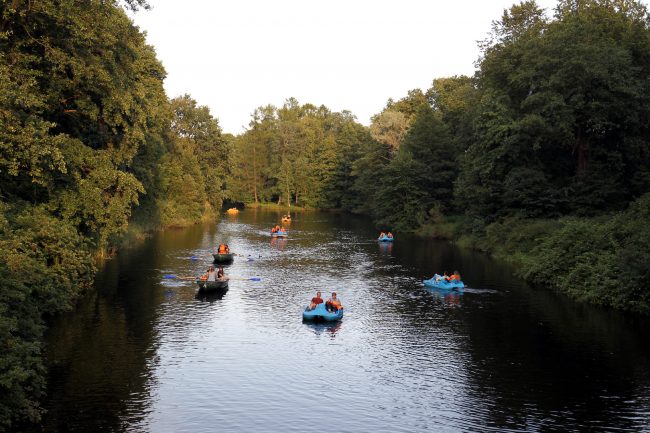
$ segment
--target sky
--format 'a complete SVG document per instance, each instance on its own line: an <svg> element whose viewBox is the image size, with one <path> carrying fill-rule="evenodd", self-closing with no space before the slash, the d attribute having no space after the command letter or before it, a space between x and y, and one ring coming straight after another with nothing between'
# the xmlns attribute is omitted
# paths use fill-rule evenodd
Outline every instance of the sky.
<svg viewBox="0 0 650 433"><path fill-rule="evenodd" d="M237 135L245 131L255 108L269 104L280 106L292 96L302 104L324 105L333 111L350 110L363 125L369 125L371 117L385 107L389 98L402 99L410 89L429 89L434 78L458 75L473 75L479 54L477 41L487 38L493 20L497 20L515 0L243 0L229 1L209 0L149 0L152 10L141 10L131 16L137 26L147 33L147 42L154 47L167 72L164 86L169 98L189 93L201 105L207 105L224 132ZM538 4L551 14L557 0L538 0Z"/></svg>

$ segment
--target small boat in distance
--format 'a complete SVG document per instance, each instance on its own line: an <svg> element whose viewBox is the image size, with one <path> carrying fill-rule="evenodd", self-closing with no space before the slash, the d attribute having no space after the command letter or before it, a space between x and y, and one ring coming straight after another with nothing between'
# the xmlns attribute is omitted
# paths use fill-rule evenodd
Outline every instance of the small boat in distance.
<svg viewBox="0 0 650 433"><path fill-rule="evenodd" d="M378 241L383 242L393 242L394 239L391 233L390 236L389 236L382 232L378 238Z"/></svg>
<svg viewBox="0 0 650 433"><path fill-rule="evenodd" d="M282 216L281 221L284 223L290 223L291 221L291 215L289 214L287 215Z"/></svg>
<svg viewBox="0 0 650 433"><path fill-rule="evenodd" d="M239 212L240 211L236 208L229 208L226 212L229 214L238 214Z"/></svg>
<svg viewBox="0 0 650 433"><path fill-rule="evenodd" d="M423 284L428 287L445 290L454 290L461 291L465 287L464 283L460 280L448 280L443 276L436 274L430 279L423 281Z"/></svg>
<svg viewBox="0 0 650 433"><path fill-rule="evenodd" d="M287 233L286 229L283 228L278 225L277 225L271 229L271 236L274 237L287 237L288 234Z"/></svg>

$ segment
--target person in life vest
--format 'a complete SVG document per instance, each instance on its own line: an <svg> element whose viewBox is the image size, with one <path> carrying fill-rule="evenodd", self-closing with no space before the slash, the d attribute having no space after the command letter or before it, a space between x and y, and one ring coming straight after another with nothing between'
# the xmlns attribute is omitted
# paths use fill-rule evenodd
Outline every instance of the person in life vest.
<svg viewBox="0 0 650 433"><path fill-rule="evenodd" d="M326 301L326 306L327 310L331 312L335 312L343 308L340 300L337 296L336 292L332 292L332 294L330 298Z"/></svg>
<svg viewBox="0 0 650 433"><path fill-rule="evenodd" d="M321 292L319 291L317 291L316 296L313 298L312 299L310 304L308 308L308 310L312 310L318 305L322 303L323 303L323 299L321 297Z"/></svg>
<svg viewBox="0 0 650 433"><path fill-rule="evenodd" d="M226 279L224 274L224 270L223 267L219 267L219 269L217 273L216 277L218 280L222 280Z"/></svg>
<svg viewBox="0 0 650 433"><path fill-rule="evenodd" d="M271 230L271 232L272 234L277 232L277 228L275 227L274 226Z"/></svg>
<svg viewBox="0 0 650 433"><path fill-rule="evenodd" d="M225 248L226 254L230 254L230 249L228 244L225 244Z"/></svg>
<svg viewBox="0 0 650 433"><path fill-rule="evenodd" d="M461 281L461 277L458 271L457 270L449 277L449 281L452 282L459 282Z"/></svg>
<svg viewBox="0 0 650 433"><path fill-rule="evenodd" d="M386 236L385 232L381 231L383 232L380 232L379 238L381 238L385 236Z"/></svg>
<svg viewBox="0 0 650 433"><path fill-rule="evenodd" d="M218 248L218 254L226 254L227 252L227 246L224 244L220 244Z"/></svg>
<svg viewBox="0 0 650 433"><path fill-rule="evenodd" d="M389 231L386 236L387 236L387 237L392 239L393 238L393 234Z"/></svg>

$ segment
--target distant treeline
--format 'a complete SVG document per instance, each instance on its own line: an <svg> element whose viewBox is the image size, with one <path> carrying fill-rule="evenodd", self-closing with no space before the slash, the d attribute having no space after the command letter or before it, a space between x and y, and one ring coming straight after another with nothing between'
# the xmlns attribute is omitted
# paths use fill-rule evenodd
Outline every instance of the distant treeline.
<svg viewBox="0 0 650 433"><path fill-rule="evenodd" d="M282 107L264 106L254 111L248 130L236 138L222 134L216 119L188 95L169 100L162 87L165 70L122 8L147 8L145 0L41 0L2 0L0 18L0 429L14 429L40 420L45 371L40 352L44 318L73 307L76 298L93 283L95 258L110 253L128 231L191 224L216 214L224 199L247 203L275 202L318 208L338 208L370 215L379 227L399 232L420 231L450 238L518 262L525 277L591 302L647 313L650 309L650 18L644 5L632 0L561 0L551 19L532 1L512 6L494 25L490 35L482 44L476 75L433 79L431 89L411 91L400 101L390 100L368 128L358 123L353 115L289 99Z"/></svg>

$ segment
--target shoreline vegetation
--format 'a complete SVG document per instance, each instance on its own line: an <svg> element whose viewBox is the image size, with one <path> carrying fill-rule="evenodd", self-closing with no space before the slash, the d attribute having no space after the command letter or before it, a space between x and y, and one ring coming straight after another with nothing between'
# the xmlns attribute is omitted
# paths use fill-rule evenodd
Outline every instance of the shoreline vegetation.
<svg viewBox="0 0 650 433"><path fill-rule="evenodd" d="M337 112L289 97L282 106L264 105L254 110L247 130L238 136L222 133L218 120L188 95L169 98L162 87L166 73L155 52L123 9L147 9L146 0L63 2L48 0L37 2L12 1L0 14L0 276L3 282L0 294L0 430L29 430L41 420L46 373L41 352L46 318L73 309L78 298L92 286L98 260L112 256L120 245L145 238L147 231L189 225L218 216L224 203L259 203L256 208L283 211L323 209L365 214L381 229L447 239L517 264L521 277L587 302L637 313L650 314L650 37L650 20L646 6L635 0L559 0L554 11L544 12L533 0L515 4L493 23L492 32L479 45L481 52L475 75L434 78L429 89L414 89L397 102L391 98L366 128L348 111Z"/></svg>

